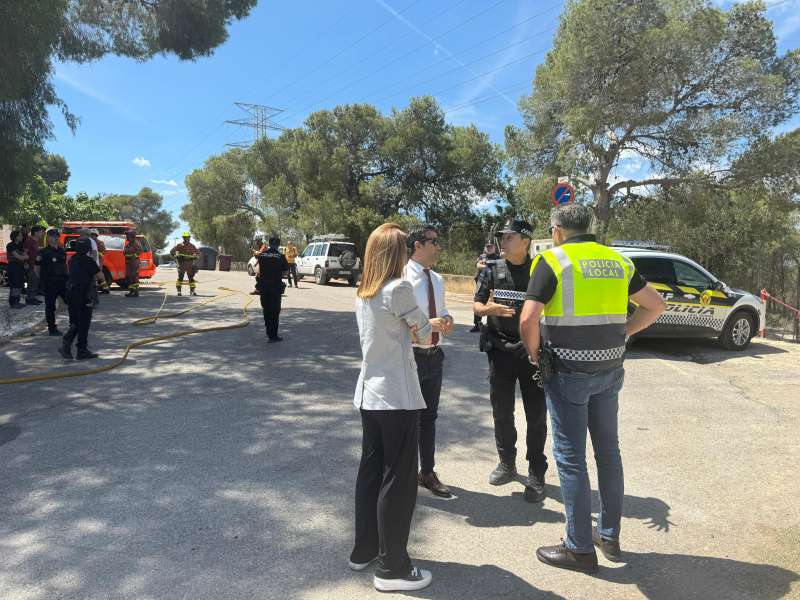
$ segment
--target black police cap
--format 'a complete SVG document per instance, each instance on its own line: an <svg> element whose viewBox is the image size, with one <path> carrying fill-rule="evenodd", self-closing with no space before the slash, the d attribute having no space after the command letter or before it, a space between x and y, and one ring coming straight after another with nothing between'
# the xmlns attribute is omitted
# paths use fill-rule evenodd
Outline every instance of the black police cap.
<svg viewBox="0 0 800 600"><path fill-rule="evenodd" d="M83 238L79 238L73 242L73 248L76 253L81 254L88 254L91 250L91 243L89 239Z"/></svg>
<svg viewBox="0 0 800 600"><path fill-rule="evenodd" d="M516 219L508 219L503 226L497 233L499 235L506 233L518 233L525 237L532 238L533 226L527 221Z"/></svg>

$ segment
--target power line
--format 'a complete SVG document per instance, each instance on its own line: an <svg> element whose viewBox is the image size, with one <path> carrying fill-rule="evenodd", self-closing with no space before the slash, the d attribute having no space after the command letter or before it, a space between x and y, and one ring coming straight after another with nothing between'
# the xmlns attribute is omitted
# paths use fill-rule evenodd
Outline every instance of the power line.
<svg viewBox="0 0 800 600"><path fill-rule="evenodd" d="M537 32L510 45L497 49L470 62L463 64L456 68L437 75L433 80L465 67L476 63L514 47L525 43L549 31L556 30L555 26ZM312 102L282 118L281 120L285 120L291 117L304 112L309 108L316 105L321 104L334 97L340 92L365 79L369 78L373 74L368 74L363 77L340 88L321 100ZM465 53L481 44L480 43L455 53L444 59L420 70L416 74L423 73L450 61L452 57ZM381 91L385 90L385 86L365 94L364 98L368 98ZM414 85L420 85L426 83L432 80L427 80Z"/></svg>
<svg viewBox="0 0 800 600"><path fill-rule="evenodd" d="M412 36L415 32L410 32L405 35L385 45L377 51L371 53L370 56L374 58L397 44L397 42ZM429 18L434 20L442 15L449 12L468 1L469 0L460 0ZM347 72L347 69L336 72L332 77L331 77L320 82L319 87L323 87L329 82L339 79L343 73ZM302 94L291 97L292 98L287 101L283 104L293 104L303 98ZM404 9L400 14L407 11Z"/></svg>
<svg viewBox="0 0 800 600"><path fill-rule="evenodd" d="M521 91L527 88L532 84L528 81L522 84L519 84L513 87L502 90L498 93L495 93L479 98L453 106L444 111L444 114L448 114L470 106L474 106L499 97L504 94L512 93L517 91Z"/></svg>
<svg viewBox="0 0 800 600"><path fill-rule="evenodd" d="M381 29L386 25L393 21L395 17L390 17L377 26L360 37L349 45L334 54L322 63L312 70L307 72L294 80L275 93L285 92L289 88L290 88L310 75L317 72L322 68L349 50L354 47L374 33ZM423 0L414 0L408 5L399 11L399 14L404 13Z"/></svg>
<svg viewBox="0 0 800 600"><path fill-rule="evenodd" d="M486 9L470 17L441 34L397 57L333 92L322 99L307 104L298 110L283 116L278 120L284 122L288 119L302 113L310 107L321 104L330 99L340 92L373 76L421 49L427 47L432 43L478 17L486 11ZM422 73L448 61L454 57L469 51L518 27L560 7L560 4L555 4L540 12L475 44L448 56L448 57L420 70L416 73ZM522 41L493 52L477 60L481 60L539 35L555 29L555 26L536 33ZM386 88L382 86L381 90L373 90L365 96L367 98ZM505 0L500 0L488 8L493 8ZM466 64L473 64L479 61L473 61Z"/></svg>

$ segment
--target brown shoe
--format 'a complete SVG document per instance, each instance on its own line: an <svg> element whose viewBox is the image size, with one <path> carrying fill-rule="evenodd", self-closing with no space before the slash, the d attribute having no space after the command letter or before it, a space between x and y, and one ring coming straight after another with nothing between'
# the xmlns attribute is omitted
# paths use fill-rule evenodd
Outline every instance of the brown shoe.
<svg viewBox="0 0 800 600"><path fill-rule="evenodd" d="M426 473L420 472L418 475L418 485L427 488L435 495L440 497L449 498L451 497L451 493L448 487L442 484L435 472Z"/></svg>
<svg viewBox="0 0 800 600"><path fill-rule="evenodd" d="M561 544L554 546L544 546L537 549L536 554L537 558L544 563L559 568L588 573L595 573L598 569L597 554L593 551L589 553L575 553L567 549L563 541Z"/></svg>
<svg viewBox="0 0 800 600"><path fill-rule="evenodd" d="M605 538L600 535L597 527L594 527L592 531L593 542L596 547L601 550L602 554L609 560L613 562L620 562L622 559L620 545L618 540L613 540Z"/></svg>

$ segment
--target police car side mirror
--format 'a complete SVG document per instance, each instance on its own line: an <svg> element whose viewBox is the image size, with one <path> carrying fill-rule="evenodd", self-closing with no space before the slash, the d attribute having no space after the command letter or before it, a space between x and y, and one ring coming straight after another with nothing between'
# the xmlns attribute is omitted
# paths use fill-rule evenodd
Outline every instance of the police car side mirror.
<svg viewBox="0 0 800 600"><path fill-rule="evenodd" d="M718 291L724 291L726 287L725 283L719 280L718 280L716 281L715 281L712 287L713 290Z"/></svg>

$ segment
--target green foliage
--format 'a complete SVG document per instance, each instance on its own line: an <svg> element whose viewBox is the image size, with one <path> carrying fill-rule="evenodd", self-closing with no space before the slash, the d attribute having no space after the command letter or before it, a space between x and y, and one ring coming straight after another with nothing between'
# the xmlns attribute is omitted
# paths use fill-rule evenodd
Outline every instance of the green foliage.
<svg viewBox="0 0 800 600"><path fill-rule="evenodd" d="M284 237L307 237L322 233L342 233L352 238L361 249L371 230L385 221L432 222L444 231L459 223L479 231L482 223L471 207L478 200L488 197L501 198L507 189L501 177L501 152L475 127L455 127L445 123L443 113L433 98L415 98L407 108L384 117L373 105L343 105L311 114L303 127L284 132L278 139L261 139L248 152L234 151L209 159L203 168L192 173L187 179L191 202L184 209L184 218L191 217L192 231L213 245L228 245L218 235L218 231L210 226L214 217L239 213L258 220L243 233L249 237L256 225L265 231L280 231ZM473 254L481 247L483 234L476 233L469 239L478 243L469 253ZM247 185L252 182L258 194Z"/></svg>
<svg viewBox="0 0 800 600"><path fill-rule="evenodd" d="M249 247L256 229L255 215L263 216L262 212L255 204L252 188L248 186L247 159L246 153L239 149L233 149L220 156L212 156L205 163L203 168L195 170L185 178L190 197L190 203L182 207L181 218L188 223L193 234L199 239L210 245L221 249L223 253L233 255L235 260L244 260L249 254Z"/></svg>
<svg viewBox="0 0 800 600"><path fill-rule="evenodd" d="M519 102L525 126L521 129L507 127L506 145L517 175L550 176L569 175L592 191L600 236L606 233L613 199L624 191L643 186L707 178L738 148L758 138L763 131L788 119L796 111L800 85L800 50L777 56L775 38L762 2L743 2L725 12L704 0L571 0L567 5L551 50L536 72L532 94ZM644 179L609 182L623 152L646 160L657 175Z"/></svg>
<svg viewBox="0 0 800 600"><path fill-rule="evenodd" d="M105 198L105 202L116 214L119 219L133 221L137 228L138 233L145 235L153 248L159 249L164 247L167 237L178 225L169 212L162 209L163 197L148 187L144 187L135 195L110 195Z"/></svg>
<svg viewBox="0 0 800 600"><path fill-rule="evenodd" d="M35 223L57 227L67 220L103 220L116 219L118 215L115 209L107 204L101 195L90 196L82 192L72 196L66 194L66 182L58 181L50 185L39 175L34 175L32 180L24 189L13 209L3 214L3 220L12 224Z"/></svg>
<svg viewBox="0 0 800 600"><path fill-rule="evenodd" d="M14 0L0 3L0 156L0 211L10 208L34 171L33 161L47 139L52 138L52 125L48 112L50 106L60 109L69 127L74 131L78 121L56 94L52 81L53 60L84 62L98 59L107 54L115 54L144 60L158 53L173 53L185 61L208 55L227 38L226 28L233 20L246 17L257 0L62 0Z"/></svg>

